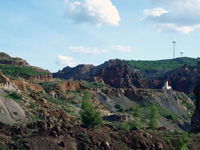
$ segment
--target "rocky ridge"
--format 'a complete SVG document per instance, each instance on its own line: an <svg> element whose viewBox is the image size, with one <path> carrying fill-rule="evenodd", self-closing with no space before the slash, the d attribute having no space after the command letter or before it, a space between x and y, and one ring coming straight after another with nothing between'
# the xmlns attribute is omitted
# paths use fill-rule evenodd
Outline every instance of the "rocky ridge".
<svg viewBox="0 0 200 150"><path fill-rule="evenodd" d="M21 66L29 66L27 67L31 66L24 60L20 58L16 57L14 58L3 52L1 52L0 55L0 64L10 65Z"/></svg>
<svg viewBox="0 0 200 150"><path fill-rule="evenodd" d="M122 61L117 59L115 60L110 60L101 65L97 66L89 65L79 65L73 68L67 67L57 73L53 73L53 76L57 78L77 80L85 80L89 81L94 82L104 83L116 88L134 88L132 87L142 88L147 89L145 88L156 89L161 89L165 82L169 80L169 84L173 87L174 90L186 93L187 94L191 94L194 88L196 83L200 78L199 74L200 72L200 68L198 65L194 66L183 65L183 66L176 69L171 69L159 70L153 69L145 72L130 66Z"/></svg>
<svg viewBox="0 0 200 150"><path fill-rule="evenodd" d="M16 57L12 57L5 53L1 52L0 55L0 68L1 72L2 72L6 75L16 79L22 78L29 81L53 81L53 78L51 73L49 72L51 71L40 69L42 68L30 66L26 61L20 58Z"/></svg>
<svg viewBox="0 0 200 150"><path fill-rule="evenodd" d="M137 74L132 71L133 69L131 68L127 65L123 63L119 60L111 60L109 61L108 61L103 64L96 67L91 65L78 65L77 67L73 68L67 67L63 69L63 70L53 74L53 77L58 78L68 79L79 80L85 80L97 82L104 83L116 88L134 88L132 87L142 88L146 87L142 82L140 78Z"/></svg>

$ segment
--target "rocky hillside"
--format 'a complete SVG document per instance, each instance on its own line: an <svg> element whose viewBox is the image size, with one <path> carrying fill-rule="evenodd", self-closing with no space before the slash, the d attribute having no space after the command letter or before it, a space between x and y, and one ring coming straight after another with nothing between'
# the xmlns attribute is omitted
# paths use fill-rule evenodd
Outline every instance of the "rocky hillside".
<svg viewBox="0 0 200 150"><path fill-rule="evenodd" d="M143 113L141 120L138 122L141 128L146 128L148 125L148 115L150 112L149 107L154 103L158 108L159 114L159 122L160 126L164 126L168 124L166 128L169 131L182 131L187 129L190 123L190 117L194 110L194 106L192 101L183 93L173 91L169 91L152 89L123 88L112 88L108 87L104 84L97 84L93 82L89 82L83 81L79 82L58 80L53 82L41 82L31 83L14 80L13 81L15 88L28 92L39 93L40 97L56 104L62 104L62 110L68 110L69 103L74 104L72 112L78 115L78 112L80 108L81 99L83 91L88 90L96 106L101 113L104 118L111 118L110 122L114 121L113 124L120 125L114 120L112 120L112 116L122 119L117 121L125 122L134 120L133 114L137 104L140 106Z"/></svg>
<svg viewBox="0 0 200 150"><path fill-rule="evenodd" d="M131 88L112 88L106 85L93 82L60 80L57 79L53 82L43 82L39 81L35 82L12 80L2 75L1 89L2 93L0 98L1 102L0 122L0 147L8 149L25 149L41 150L50 149L76 149L80 150L85 149L134 149L139 149L172 150L177 146L181 133L186 130L189 125L190 118L194 108L193 102L183 93L172 91ZM89 91L93 104L100 113L104 121L104 125L95 129L91 129L84 126L81 121L79 112L83 94L85 90ZM152 132L149 128L149 119L150 107L153 103L158 109L158 119L159 123L156 131ZM137 104L140 108L141 118L135 117L134 114ZM197 146L192 138L190 144L190 149L197 150ZM12 83L16 90L8 88L4 88L8 81Z"/></svg>
<svg viewBox="0 0 200 150"><path fill-rule="evenodd" d="M73 68L67 67L57 73L53 74L55 78L53 80L49 72L36 67L5 64L0 65L3 73L0 73L0 149L47 150L45 149L60 150L68 149L77 150L85 150L92 149L97 150L101 149L108 150L112 149L119 150L123 149L162 150L174 150L177 145L184 132L188 130L189 126L195 128L198 123L198 114L193 102L185 93L172 90L163 90L159 87L168 79L171 85L177 76L188 76L187 81L191 77L193 82L199 78L194 73L198 74L196 67L186 66L162 72L165 76L158 78L144 78L145 71L134 68L120 60L110 60L99 66L87 65L80 65ZM88 127L82 122L80 113L81 109L81 104L85 91L88 91L92 103L96 111L100 112L100 116L103 120L103 124L95 128ZM189 148L193 150L198 150L200 141L198 135L189 134ZM151 130L150 121L151 108L154 104L157 110L157 124L155 130ZM198 98L198 85L195 91L196 98ZM187 84L188 88L192 89L193 85ZM192 124L190 126L191 116L192 118ZM139 115L136 114L139 108Z"/></svg>
<svg viewBox="0 0 200 150"><path fill-rule="evenodd" d="M16 58L12 57L5 53L0 53L0 71L4 73L3 74L8 76L13 79L23 79L31 81L53 81L52 75L51 74L48 70L44 70L38 67L34 67L29 65L26 61L20 58Z"/></svg>

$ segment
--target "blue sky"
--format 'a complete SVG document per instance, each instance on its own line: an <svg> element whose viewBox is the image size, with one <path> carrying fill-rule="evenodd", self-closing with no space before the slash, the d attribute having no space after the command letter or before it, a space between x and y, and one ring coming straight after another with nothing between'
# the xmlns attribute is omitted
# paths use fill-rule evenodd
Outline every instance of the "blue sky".
<svg viewBox="0 0 200 150"><path fill-rule="evenodd" d="M14 56L20 57L28 61L31 65L38 66L51 71L55 72L67 66L74 66L78 64L91 64L98 65L108 60L117 58L131 60L155 60L172 58L172 42L175 38L177 42L177 47L176 56L180 58L180 51L184 50L184 56L196 58L200 56L200 28L200 0L136 0L59 0L0 0L0 50Z"/></svg>

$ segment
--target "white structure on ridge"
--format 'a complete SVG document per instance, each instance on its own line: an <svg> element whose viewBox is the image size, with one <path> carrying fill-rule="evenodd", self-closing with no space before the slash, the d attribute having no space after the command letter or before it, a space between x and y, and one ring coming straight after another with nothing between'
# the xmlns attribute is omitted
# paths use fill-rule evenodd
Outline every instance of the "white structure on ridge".
<svg viewBox="0 0 200 150"><path fill-rule="evenodd" d="M168 81L166 81L164 86L161 88L164 90L166 89L169 90L173 88L169 85L168 86Z"/></svg>
<svg viewBox="0 0 200 150"><path fill-rule="evenodd" d="M183 51L183 49L180 53L181 55L182 58L184 53Z"/></svg>

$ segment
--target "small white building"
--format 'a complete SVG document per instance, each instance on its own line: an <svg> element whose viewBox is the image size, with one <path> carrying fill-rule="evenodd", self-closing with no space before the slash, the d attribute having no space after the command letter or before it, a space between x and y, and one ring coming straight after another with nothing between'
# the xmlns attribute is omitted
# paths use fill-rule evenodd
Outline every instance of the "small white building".
<svg viewBox="0 0 200 150"><path fill-rule="evenodd" d="M169 90L173 88L169 85L168 86L168 81L166 81L164 86L161 88L164 90L166 89Z"/></svg>

